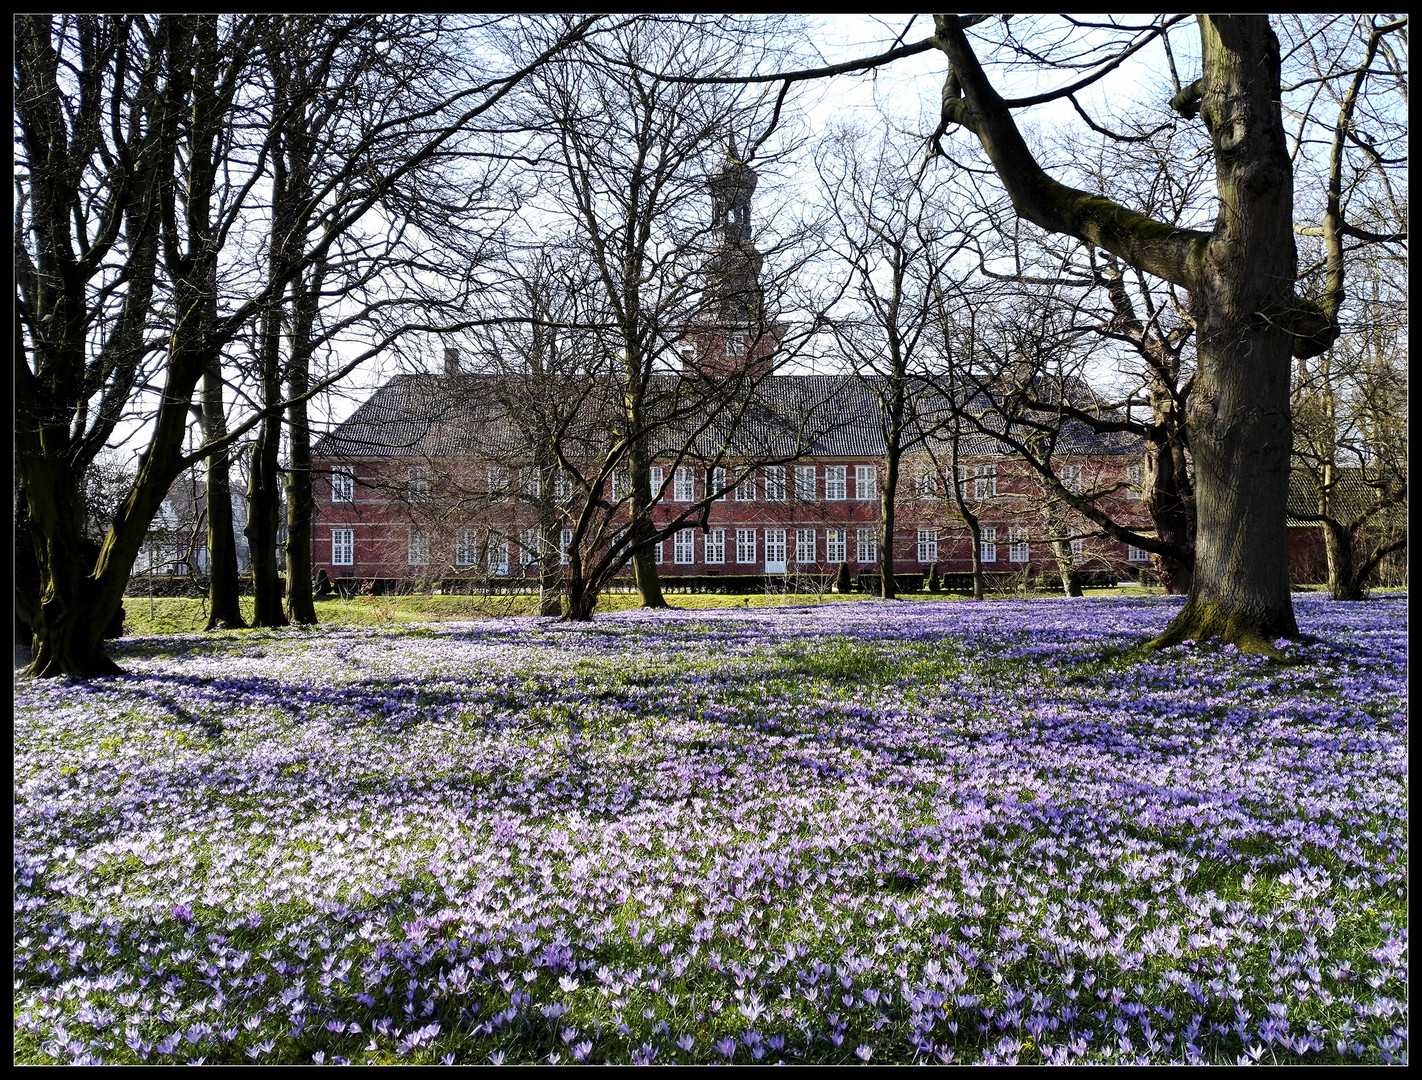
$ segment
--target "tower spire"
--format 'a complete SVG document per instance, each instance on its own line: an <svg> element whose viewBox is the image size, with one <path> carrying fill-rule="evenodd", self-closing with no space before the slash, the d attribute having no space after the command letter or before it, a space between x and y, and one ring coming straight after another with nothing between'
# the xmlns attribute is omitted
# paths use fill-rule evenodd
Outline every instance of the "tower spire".
<svg viewBox="0 0 1422 1080"><path fill-rule="evenodd" d="M757 183L757 172L738 156L734 133L728 133L723 160L707 174L707 186L712 200L711 245L704 267L707 292L703 318L707 334L702 353L702 371L736 372L761 359L749 357L748 351L760 351L764 342L764 296L760 280L763 258L751 239L751 199Z"/></svg>

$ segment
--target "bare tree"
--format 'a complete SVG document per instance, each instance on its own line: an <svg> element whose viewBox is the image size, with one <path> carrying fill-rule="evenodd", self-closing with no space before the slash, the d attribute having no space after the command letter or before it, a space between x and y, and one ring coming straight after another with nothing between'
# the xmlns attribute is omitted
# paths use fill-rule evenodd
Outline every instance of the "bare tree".
<svg viewBox="0 0 1422 1080"><path fill-rule="evenodd" d="M1155 21L1072 24L1079 32L1033 41L1034 22L992 23L989 16L938 15L932 36L856 61L807 70L724 78L782 83L871 69L929 49L944 53L950 69L939 99L940 122L930 141L938 149L952 128L968 132L984 153L1018 216L1049 232L1068 234L1115 255L1123 263L1187 290L1197 329L1198 371L1190 405L1197 514L1196 559L1189 601L1155 645L1217 636L1247 649L1271 651L1274 639L1298 637L1289 590L1285 512L1291 447L1290 356L1314 357L1335 341L1339 329L1325 307L1296 293L1297 264L1292 234L1293 174L1280 109L1281 67L1278 40L1265 16L1199 16L1200 77L1186 82L1170 103L1186 120L1201 118L1210 137L1218 193L1216 222L1210 230L1171 226L1101 193L1069 187L1047 172L1014 121L1014 110L1075 96L1152 43L1166 41L1186 16L1165 16ZM1070 71L1063 86L1015 98L1002 97L979 57L980 47L1011 65Z"/></svg>
<svg viewBox="0 0 1422 1080"><path fill-rule="evenodd" d="M1407 485L1405 333L1380 303L1368 304L1365 326L1347 334L1342 342L1311 365L1300 365L1295 393L1295 472L1290 511L1293 518L1318 524L1323 533L1330 593L1336 600L1359 600L1365 595L1369 579L1386 557L1407 547L1406 508Z"/></svg>
<svg viewBox="0 0 1422 1080"><path fill-rule="evenodd" d="M1407 17L1394 15L1293 16L1284 23L1297 77L1291 89L1305 101L1294 113L1294 141L1301 151L1311 142L1328 142L1328 154L1318 163L1299 209L1304 223L1294 225L1311 259L1303 274L1316 288L1324 309L1342 325L1342 340L1313 364L1300 359L1295 376L1295 489L1290 512L1298 519L1317 522L1323 530L1331 595L1338 600L1362 599L1370 576L1388 555L1406 548L1405 337L1406 293L1396 285L1406 274L1406 204L1397 172L1406 165L1406 74L1393 41L1405 42Z"/></svg>
<svg viewBox="0 0 1422 1080"><path fill-rule="evenodd" d="M679 20L638 19L603 35L591 53L548 64L527 85L528 125L543 124L548 136L540 151L552 164L545 193L535 204L571 224L605 313L603 347L620 383L615 450L605 461L607 475L586 478L587 510L600 502L594 486L627 472L626 544L643 606L665 607L655 567L652 472L656 433L689 418L701 398L710 417L727 407L736 389L756 377L755 367L724 363L728 349L762 361L781 348L773 308L764 301L760 271L765 256L751 239L748 198L756 177L747 160L779 105L762 91L680 82L642 71L645 62L683 74L725 64L754 40L746 29L726 33L692 32ZM718 213L706 214L708 164L728 150L730 158L709 177ZM657 373L700 366L703 378L667 381ZM676 350L696 329L702 346L683 357ZM719 366L702 364L701 354L717 359Z"/></svg>
<svg viewBox="0 0 1422 1080"><path fill-rule="evenodd" d="M193 154L194 79L226 79L230 66L214 76L211 64L195 64L204 25L198 16L23 15L16 23L17 210L15 220L17 339L17 454L42 583L29 672L39 675L85 675L115 670L102 647L102 632L116 611L145 533L172 482L186 467L230 446L286 402L276 401L189 453L184 446L191 402L212 358L253 325L302 270L323 258L400 179L416 171L470 122L495 106L533 68L583 38L596 19L564 26L543 37L544 24L529 23L531 48L508 61L507 68L453 93L435 109L384 121L419 126L425 135L395 161L373 160L362 147L311 194L320 205L343 183L360 178L363 194L339 205L279 273L252 281L236 247L238 224L250 209L267 142L261 143L246 175L216 177L211 243L178 279L167 278L159 255L190 244L186 221L176 211L207 146ZM110 524L97 563L83 557L82 479L94 458L131 413L147 424L147 446L129 493ZM231 252L237 277L220 289L217 321L204 325L203 259L213 250ZM254 54L241 46L259 19L218 23L220 61L248 74ZM307 393L330 383L386 344L377 338ZM198 99L213 99L206 84Z"/></svg>
<svg viewBox="0 0 1422 1080"><path fill-rule="evenodd" d="M942 298L953 290L948 265L966 244L972 225L959 221L946 203L944 188L926 190L920 183L922 170L914 155L881 136L877 141L864 131L840 126L816 164L830 223L830 248L848 264L846 299L850 309L832 319L835 339L842 361L873 395L884 441L883 476L879 491L880 511L879 565L882 597L895 599L894 544L901 471L904 454L920 446L927 432L950 419L953 387L940 388ZM965 507L958 507L971 528L975 527Z"/></svg>

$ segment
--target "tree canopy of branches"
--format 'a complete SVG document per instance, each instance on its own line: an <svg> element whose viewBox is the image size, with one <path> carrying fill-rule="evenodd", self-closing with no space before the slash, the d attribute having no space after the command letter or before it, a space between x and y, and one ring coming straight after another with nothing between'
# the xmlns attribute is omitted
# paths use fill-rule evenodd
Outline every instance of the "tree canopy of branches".
<svg viewBox="0 0 1422 1080"><path fill-rule="evenodd" d="M841 362L865 384L877 402L885 448L880 500L879 566L882 597L895 599L894 544L901 465L905 453L922 445L925 434L952 424L952 406L958 399L944 353L943 323L957 316L947 310L958 297L949 263L965 246L973 224L967 216L955 217L944 187L932 192L917 182L921 167L912 150L882 136L876 141L861 129L842 126L835 129L815 166L828 207L830 247L846 263L845 311L830 321ZM966 506L958 508L974 531L977 523ZM975 579L980 599L982 575L979 567Z"/></svg>
<svg viewBox="0 0 1422 1080"><path fill-rule="evenodd" d="M743 340L751 357L783 350L774 297L764 296L760 268L768 253L755 248L746 220L731 231L712 211L726 192L713 191L717 181L753 176L746 160L779 107L773 94L754 88L703 85L661 77L640 66L663 67L680 75L726 65L744 50L772 47L771 27L754 23L729 27L725 33L691 32L676 19L631 21L602 35L588 49L550 61L521 90L524 125L544 133L530 149L548 164L534 208L565 228L592 295L584 304L584 342L599 354L584 361L585 369L603 372L618 388L601 441L589 458L586 426L580 450L559 446L560 465L578 477L584 510L572 524L579 553L570 566L569 617L588 618L597 593L630 555L643 606L664 606L652 550L666 533L653 524L653 459L700 466L710 430L730 438L729 421L748 401L758 371L701 362L701 353L722 357L725 339ZM629 484L615 499L620 530L607 547L587 546L596 510L607 510L600 485L625 472ZM595 566L583 558L595 547ZM660 378L680 369L685 378ZM703 348L684 351L697 338Z"/></svg>
<svg viewBox="0 0 1422 1080"><path fill-rule="evenodd" d="M258 328L301 275L336 256L340 243L362 235L371 244L391 234L377 210L542 62L585 37L596 19L558 24L527 18L501 27L500 41L520 43L515 52L482 54L489 73L414 103L398 95L367 98L342 114L361 119L344 155L314 175L291 222L310 223L271 239L280 124L271 119L284 106L262 74L271 55L273 16L141 15L19 16L15 50L16 204L16 453L39 569L40 595L33 627L31 674L87 675L115 670L102 647L101 632L116 611L145 532L169 487L186 466L227 447L288 404L278 392L237 425L191 452L184 447L195 390L212 365ZM109 524L97 561L84 553L84 474L122 424L141 421L146 447L128 493ZM403 31L368 16L317 20L310 28L316 63L336 64L348 44ZM313 393L382 348L407 326L382 328L340 368L304 392Z"/></svg>
<svg viewBox="0 0 1422 1080"><path fill-rule="evenodd" d="M938 14L932 36L872 56L810 70L731 76L746 81L789 82L873 69L913 54L937 51L947 59L948 73L936 100L939 121L929 143L945 157L964 149L954 133L966 133L1009 198L1016 216L1049 233L1065 234L1113 256L1122 264L1185 290L1195 331L1198 367L1188 406L1196 517L1193 577L1187 604L1155 644L1216 637L1251 650L1270 651L1274 640L1299 636L1290 597L1285 514L1292 447L1290 393L1292 357L1317 357L1338 339L1338 308L1328 291L1320 301L1301 292L1293 230L1295 172L1281 109L1282 67L1279 40L1267 16L1197 16L1198 73L1188 70L1170 104L1184 121L1203 123L1214 173L1214 219L1210 228L1172 225L1107 192L1072 187L1055 177L1029 145L1013 114L1056 99L1080 106L1075 96L1118 70L1128 58L1183 31L1186 15L1090 23L1068 20L1067 32L1035 37L1036 20ZM998 88L1003 72L1023 69L1063 79L1058 87L1005 98ZM1173 68L1175 52L1169 46L1164 55Z"/></svg>

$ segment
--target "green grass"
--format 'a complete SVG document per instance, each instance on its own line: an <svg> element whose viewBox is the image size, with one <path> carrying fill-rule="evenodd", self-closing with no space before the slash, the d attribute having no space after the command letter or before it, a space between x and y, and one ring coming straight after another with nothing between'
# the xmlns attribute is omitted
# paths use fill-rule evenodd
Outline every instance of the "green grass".
<svg viewBox="0 0 1422 1080"><path fill-rule="evenodd" d="M537 609L537 597L531 594L497 595L414 595L359 597L349 599L331 598L315 601L320 624L344 626L401 625L433 621L470 620L533 615ZM205 599L126 597L124 635L139 636L203 632L209 608ZM742 607L779 607L874 599L865 595L773 593L738 595L708 593L691 594L668 592L666 598L671 607L690 610ZM1086 595L1093 598L1162 596L1161 587L1123 584L1112 588L1086 589ZM596 611L600 614L640 608L637 593L621 592L601 595ZM901 601L962 601L971 599L963 593L901 593ZM243 617L250 621L254 608L253 597L240 598ZM1032 593L1037 598L1062 597L1057 590ZM1323 586L1301 586L1295 590L1300 592L1324 590ZM1020 598L989 593L987 600Z"/></svg>
<svg viewBox="0 0 1422 1080"><path fill-rule="evenodd" d="M405 625L423 622L484 619L537 614L537 598L534 594L456 595L416 594L401 596L355 597L347 600L335 597L315 601L320 624L343 626ZM125 597L124 636L200 633L205 629L209 608L205 599L157 597ZM875 599L864 594L763 593L747 595L667 592L666 599L673 608L699 610L723 608L796 606ZM637 593L619 592L602 594L595 611L603 614L641 607ZM1111 589L1087 589L1091 597L1161 595L1160 588L1124 585ZM963 601L971 598L962 593L901 593L899 600ZM250 621L254 612L254 598L247 596L240 599L243 618ZM1038 592L1035 596L1052 598L1057 592ZM1007 598L989 594L988 600Z"/></svg>

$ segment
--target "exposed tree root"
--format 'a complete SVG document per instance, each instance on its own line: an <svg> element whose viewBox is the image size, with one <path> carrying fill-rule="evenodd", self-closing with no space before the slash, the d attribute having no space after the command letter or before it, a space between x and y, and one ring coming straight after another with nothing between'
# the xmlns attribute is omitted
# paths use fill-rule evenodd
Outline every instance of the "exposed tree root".
<svg viewBox="0 0 1422 1080"><path fill-rule="evenodd" d="M1242 652L1266 655L1279 659L1284 655L1274 642L1280 639L1297 640L1300 635L1291 612L1284 618L1267 619L1261 615L1237 610L1225 612L1217 601L1207 601L1192 597L1184 606L1166 630L1146 645L1147 652L1174 646L1187 640L1202 641L1218 638L1222 643L1234 645Z"/></svg>

